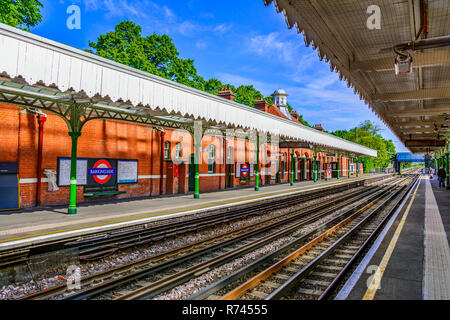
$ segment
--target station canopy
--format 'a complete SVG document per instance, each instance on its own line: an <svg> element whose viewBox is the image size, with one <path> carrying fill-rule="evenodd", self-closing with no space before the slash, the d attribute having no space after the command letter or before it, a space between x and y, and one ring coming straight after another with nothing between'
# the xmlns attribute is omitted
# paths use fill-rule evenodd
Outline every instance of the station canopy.
<svg viewBox="0 0 450 320"><path fill-rule="evenodd" d="M61 115L69 124L69 130L77 125L73 120L77 114L84 120L97 119L111 119L135 122L157 126L190 130L194 125L194 121L202 120L204 128L254 130L271 134L278 134L281 141L301 141L321 150L338 151L352 155L378 156L376 151L360 145L244 105L209 94L103 58L5 25L0 23L0 102L15 104L25 107L51 111ZM73 106L83 106L77 109Z"/></svg>
<svg viewBox="0 0 450 320"><path fill-rule="evenodd" d="M450 130L450 1L446 0L345 0L340 1L322 0L263 0L266 5L274 3L277 11L284 14L289 28L293 27L303 35L306 45L312 45L318 52L320 58L328 62L332 71L336 71L349 87L353 87L355 94L359 95L404 144L412 153L436 153L448 145ZM396 58L402 62L396 76L395 65ZM412 71L409 67L412 60Z"/></svg>

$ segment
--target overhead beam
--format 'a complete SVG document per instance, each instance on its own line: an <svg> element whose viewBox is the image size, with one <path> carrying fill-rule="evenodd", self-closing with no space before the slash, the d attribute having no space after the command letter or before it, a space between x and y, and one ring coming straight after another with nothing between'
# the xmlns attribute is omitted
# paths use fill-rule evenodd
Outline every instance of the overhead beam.
<svg viewBox="0 0 450 320"><path fill-rule="evenodd" d="M450 49L444 48L421 52L416 52L412 54L413 60L413 68L418 68L435 66L442 65L450 65ZM383 58L370 60L358 61L351 63L351 71L377 71L377 72L394 70L395 65L394 61L395 57L394 56L387 58Z"/></svg>
<svg viewBox="0 0 450 320"><path fill-rule="evenodd" d="M399 127L418 126L433 126L434 128L434 124L439 125L437 126L444 124L445 122L445 120L441 118L437 118L435 119L429 119L421 121L413 121L395 122L391 122L391 125L395 127Z"/></svg>
<svg viewBox="0 0 450 320"><path fill-rule="evenodd" d="M410 110L405 110L397 112L390 112L386 113L386 116L391 117L405 117L424 116L428 116L439 115L450 114L450 106L443 108L429 108Z"/></svg>
<svg viewBox="0 0 450 320"><path fill-rule="evenodd" d="M445 146L446 141L444 140L409 140L405 141L405 146L408 147L440 147Z"/></svg>
<svg viewBox="0 0 450 320"><path fill-rule="evenodd" d="M435 88L433 89L424 89L420 90L403 92L395 93L375 94L372 98L372 100L377 101L382 101L386 102L393 101L411 101L433 99L441 99L450 98L450 88Z"/></svg>
<svg viewBox="0 0 450 320"><path fill-rule="evenodd" d="M437 134L434 127L430 127L432 128L414 128L402 129L398 129L400 132L408 134L411 133L426 133ZM448 132L450 131L450 128L439 128L438 131L439 133Z"/></svg>

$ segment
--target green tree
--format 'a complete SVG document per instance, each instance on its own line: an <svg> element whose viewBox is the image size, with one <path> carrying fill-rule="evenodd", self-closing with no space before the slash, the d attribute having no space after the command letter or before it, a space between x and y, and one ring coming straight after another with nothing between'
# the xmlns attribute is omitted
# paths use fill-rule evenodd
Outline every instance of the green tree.
<svg viewBox="0 0 450 320"><path fill-rule="evenodd" d="M85 50L87 51L128 66L166 78L177 82L209 93L215 95L219 93L222 88L230 88L236 96L234 101L253 107L256 100L263 97L260 91L256 89L253 85L241 85L237 87L230 84L224 84L220 80L213 78L206 80L198 74L192 59L180 59L178 50L168 35L159 35L155 33L145 37L142 36L142 28L131 21L123 21L115 26L114 32L109 32L98 37L96 42L89 42L90 49ZM299 121L308 126L310 125L300 116ZM266 97L265 99L272 105L272 97ZM293 111L292 107L288 104L288 110Z"/></svg>
<svg viewBox="0 0 450 320"><path fill-rule="evenodd" d="M174 81L203 90L204 83L204 79L198 75L192 59L183 59L179 58L179 53L171 38L167 35L159 35L154 33L146 37L141 36L142 28L131 21L123 21L115 26L115 31L107 33L98 37L97 42L89 42L89 46L93 49L96 54L103 57Z"/></svg>
<svg viewBox="0 0 450 320"><path fill-rule="evenodd" d="M396 152L395 147L391 140L386 140L378 133L381 129L375 124L369 120L366 120L357 127L355 127L349 130L339 130L331 133L342 138L368 147L377 150L377 157L375 158L362 156L358 157L358 161L363 163L364 167L364 172L369 172L373 168L383 168L388 166Z"/></svg>
<svg viewBox="0 0 450 320"><path fill-rule="evenodd" d="M263 98L263 96L260 91L259 91L252 86L254 85L242 85L238 87L237 87L235 92L236 96L235 101L249 106L254 106L255 101L259 98Z"/></svg>
<svg viewBox="0 0 450 320"><path fill-rule="evenodd" d="M0 22L21 29L28 31L30 27L36 26L40 22L42 22L42 16L40 11L40 7L42 7L42 3L37 0L1 0L0 9Z"/></svg>

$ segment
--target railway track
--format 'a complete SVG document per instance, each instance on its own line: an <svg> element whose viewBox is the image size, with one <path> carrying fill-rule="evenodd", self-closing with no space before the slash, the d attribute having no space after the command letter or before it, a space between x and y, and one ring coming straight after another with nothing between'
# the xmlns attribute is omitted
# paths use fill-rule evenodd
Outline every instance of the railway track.
<svg viewBox="0 0 450 320"><path fill-rule="evenodd" d="M334 224L322 232L316 234L299 248L288 254L281 254L275 259L276 254L272 254L257 262L259 266L271 260L277 260L272 265L249 279L244 283L222 296L222 300L249 299L324 299L330 296L344 275L365 249L406 195L417 183L417 176L413 179L405 178L414 181L407 184L405 180L398 186L392 188L387 194L341 221ZM224 288L239 276L239 278L255 270L257 266L253 265L241 270L227 279L221 280L195 295L189 299L202 299L210 297L213 292L217 293L218 289Z"/></svg>
<svg viewBox="0 0 450 320"><path fill-rule="evenodd" d="M275 239L283 236L301 226L318 219L344 206L354 202L357 197L366 196L372 196L380 187L372 187L355 194L345 195L328 201L324 201L307 209L290 215L284 219L273 219L265 225L257 226L253 229L233 231L232 234L222 235L214 239L210 239L165 253L122 266L82 279L81 283L83 288L80 292L64 296L67 292L64 285L57 287L25 297L23 299L42 299L46 298L83 299L94 298L103 295L116 296L121 295L120 299L127 298L126 294L116 293L120 287L131 283L135 287L149 287L141 283L151 283L151 296L176 285L209 270L214 267L258 248ZM274 233L275 228L280 228ZM186 265L193 265L187 268Z"/></svg>
<svg viewBox="0 0 450 320"><path fill-rule="evenodd" d="M30 257L52 252L74 250L78 253L80 260L85 261L100 259L117 252L169 238L188 232L200 231L221 223L229 223L244 218L263 214L272 210L286 208L302 202L358 187L371 182L386 179L385 176L371 179L355 181L331 188L317 190L283 198L230 209L222 209L203 215L195 216L186 220L181 219L154 225L144 224L123 229L116 230L63 240L6 251L0 253L0 267L26 262Z"/></svg>

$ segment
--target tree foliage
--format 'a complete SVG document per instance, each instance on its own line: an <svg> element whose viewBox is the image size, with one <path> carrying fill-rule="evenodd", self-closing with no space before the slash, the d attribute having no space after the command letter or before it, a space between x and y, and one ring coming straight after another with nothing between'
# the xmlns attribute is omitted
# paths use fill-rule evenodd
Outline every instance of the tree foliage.
<svg viewBox="0 0 450 320"><path fill-rule="evenodd" d="M42 7L42 3L37 0L1 0L0 9L0 22L21 29L29 31L29 28L35 26L40 22L42 22L42 16L40 11L40 7Z"/></svg>
<svg viewBox="0 0 450 320"><path fill-rule="evenodd" d="M365 146L377 150L377 158L367 157L359 157L358 160L364 164L364 171L369 172L373 168L386 168L395 155L396 151L393 141L384 139L378 132L382 129L369 120L366 120L357 127L348 130L338 130L331 133L342 138Z"/></svg>
<svg viewBox="0 0 450 320"><path fill-rule="evenodd" d="M209 93L215 95L223 88L230 88L236 96L234 101L253 107L257 98L263 98L263 94L252 85L241 85L237 87L230 84L224 83L217 79L213 78L206 80L198 74L192 59L180 59L178 50L168 35L159 35L155 33L145 37L141 36L142 31L141 27L130 21L123 21L115 26L115 30L99 36L96 42L88 42L91 49L85 50L108 59L130 66L134 68L160 76ZM300 116L299 121L308 126L311 126ZM272 105L272 97L269 96L264 98ZM288 104L288 110L293 111L292 107Z"/></svg>

